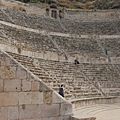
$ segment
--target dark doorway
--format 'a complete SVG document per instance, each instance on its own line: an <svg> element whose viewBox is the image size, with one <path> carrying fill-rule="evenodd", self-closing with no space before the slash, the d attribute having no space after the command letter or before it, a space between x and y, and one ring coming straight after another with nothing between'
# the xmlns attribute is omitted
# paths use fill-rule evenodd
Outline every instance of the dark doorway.
<svg viewBox="0 0 120 120"><path fill-rule="evenodd" d="M53 10L51 12L51 17L55 18L56 20L57 16L57 11Z"/></svg>
<svg viewBox="0 0 120 120"><path fill-rule="evenodd" d="M49 9L46 9L46 16L49 16Z"/></svg>

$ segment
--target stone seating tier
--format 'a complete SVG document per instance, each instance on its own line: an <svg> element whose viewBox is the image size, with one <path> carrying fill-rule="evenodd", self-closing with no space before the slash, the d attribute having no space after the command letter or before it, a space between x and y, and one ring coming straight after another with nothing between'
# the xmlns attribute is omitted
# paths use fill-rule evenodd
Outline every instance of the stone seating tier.
<svg viewBox="0 0 120 120"><path fill-rule="evenodd" d="M8 22L13 22L8 18L9 17L5 15L1 9L0 10L0 20Z"/></svg>
<svg viewBox="0 0 120 120"><path fill-rule="evenodd" d="M57 49L48 37L40 34L38 34L31 32L26 31L13 28L8 26L2 25L4 27L2 28L7 37L10 39L12 39L11 44L15 44L19 46L23 49L27 49L37 51L42 50L57 51L58 51ZM9 39L8 41L9 44ZM5 42L6 44L6 41Z"/></svg>
<svg viewBox="0 0 120 120"><path fill-rule="evenodd" d="M64 33L63 29L57 20L49 18L49 17L42 16L33 14L29 14L21 11L10 8L5 7L1 7L2 11L3 10L6 14L7 12L8 18L9 21L9 17L15 22L13 23L19 25L32 28L41 30L45 30L58 32L63 31ZM2 20L6 21L7 20L3 18ZM5 13L0 13L3 14Z"/></svg>
<svg viewBox="0 0 120 120"><path fill-rule="evenodd" d="M73 64L65 62L51 61L49 60L37 59L39 65L35 67L34 58L30 58L26 56L9 53L11 55L26 67L32 72L40 78L50 86L58 92L59 88L59 85L62 84L64 85L65 93L65 95L67 99L78 98L101 96L100 88L101 90L107 94L111 93L115 95L116 93L119 94L120 92L120 83L118 80L120 77L117 67L115 67L113 68L111 64L88 64L84 63L80 64L77 66ZM115 90L111 92L111 89L113 89ZM23 61L27 60L26 62ZM29 61L30 59L30 63ZM112 82L112 86L111 84ZM106 89L107 87L107 91Z"/></svg>
<svg viewBox="0 0 120 120"><path fill-rule="evenodd" d="M110 20L104 21L77 21L73 20L75 21L69 20L65 20L61 21L62 23L69 33L74 34L72 33L76 34L80 34L78 35L85 34L97 34L95 35L104 34L110 35L113 34L118 34L119 36L120 28L120 23L119 19L117 20L112 20L108 21Z"/></svg>
<svg viewBox="0 0 120 120"><path fill-rule="evenodd" d="M1 9L5 12L1 14L4 16L4 13L5 13L7 14L8 18L5 16L5 18L3 17L2 19L3 21L7 21L12 22L14 21L14 25L15 24L28 27L31 28L42 30L46 30L48 31L65 33L67 32L73 34L73 33L81 35L82 34L109 34L107 35L115 34L119 34L120 30L120 20L116 18L117 19L112 20L102 21L87 21L69 20L63 19L65 20L59 20L53 19L49 17L42 16L33 14L29 14L21 11L9 8L3 7L0 8ZM12 21L11 20L12 18Z"/></svg>
<svg viewBox="0 0 120 120"><path fill-rule="evenodd" d="M59 95L53 90L49 87L41 80L31 72L5 52L2 50L0 50L0 120L44 120L42 119L50 120L48 119L55 120L64 119L69 120L70 117L72 113L72 107L71 103L66 100Z"/></svg>
<svg viewBox="0 0 120 120"><path fill-rule="evenodd" d="M65 63L54 61L50 61L46 60L38 59L39 63L39 67L34 65L34 58L30 58L26 56L19 55L11 53L8 53L11 55L18 61L26 67L32 72L36 75L42 80L49 86L58 92L59 88L59 85L62 84L64 85L65 97L66 99L81 98L93 97L97 96L101 96L100 92L97 90L93 84L87 81L85 81L85 79L81 73L77 73L76 70L76 66L72 64L68 63L70 64L65 65ZM23 61L25 60L29 61L30 60L33 59L32 63L30 64L31 61L27 63ZM67 71L71 72L71 75L67 74ZM49 69L48 71L47 66L49 66ZM50 67L50 65L49 63L52 63ZM54 68L53 66L54 63ZM55 71L57 70L58 72ZM65 75L64 73L65 70ZM70 71L69 69L70 67ZM51 67L51 70L50 68ZM64 69L61 69L62 68Z"/></svg>
<svg viewBox="0 0 120 120"><path fill-rule="evenodd" d="M97 56L99 55L104 56L104 54L99 46L98 47L97 40L93 39L81 38L71 38L67 37L69 38L64 37L52 36L52 40L53 38L55 42L56 40L56 43L62 48L60 49L64 49L67 53L71 54L75 54L76 53L84 55L86 54L92 56L92 55Z"/></svg>
<svg viewBox="0 0 120 120"><path fill-rule="evenodd" d="M51 36L51 40L48 36L35 33L23 30L21 30L11 27L5 25L1 25L1 29L8 38L5 38L8 39L9 37L8 43L15 44L13 45L21 46L22 49L26 49L36 51L45 50L47 51L60 52L56 46L55 46L54 42L60 47L58 48L64 51L69 55L75 54L79 54L85 56L97 57L101 56L106 57L105 53L105 49L109 50L108 51L108 55L111 56L119 56L120 50L119 52L120 40L117 38L104 39L80 38L62 37L55 36ZM104 52L98 43L99 40L101 44L104 50ZM3 43L4 41L3 41L4 39L2 39ZM5 43L6 43L6 39L5 41Z"/></svg>

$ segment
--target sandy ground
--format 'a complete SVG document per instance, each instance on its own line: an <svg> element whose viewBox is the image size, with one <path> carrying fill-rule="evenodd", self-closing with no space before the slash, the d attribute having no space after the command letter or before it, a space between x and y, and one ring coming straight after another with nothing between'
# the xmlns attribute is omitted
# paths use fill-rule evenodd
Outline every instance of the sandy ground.
<svg viewBox="0 0 120 120"><path fill-rule="evenodd" d="M80 116L84 118L84 117L89 116L96 117L96 120L120 120L120 102L118 105L118 103L116 104L103 104L91 105L78 108L74 110L74 115Z"/></svg>

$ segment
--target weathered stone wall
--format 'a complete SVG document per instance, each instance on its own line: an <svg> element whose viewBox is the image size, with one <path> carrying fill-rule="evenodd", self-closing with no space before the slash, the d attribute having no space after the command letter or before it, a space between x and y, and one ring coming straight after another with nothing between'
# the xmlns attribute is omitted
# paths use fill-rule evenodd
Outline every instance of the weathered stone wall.
<svg viewBox="0 0 120 120"><path fill-rule="evenodd" d="M35 58L39 58L47 60L63 61L66 61L65 58L63 54L60 54L56 52L44 51L41 50L40 52L33 51L29 50L25 50L21 49L21 55L23 55ZM76 56L77 57L78 57L80 63L84 63L95 64L108 64L109 62L107 57L93 57L83 56L78 54L74 54L72 55L68 55L68 60L67 60L68 62L72 62L72 64ZM0 43L0 48L5 51L15 53L19 54L18 53L18 46L12 45L5 43L7 44L3 43ZM111 64L120 64L120 57L110 57L111 61Z"/></svg>
<svg viewBox="0 0 120 120"><path fill-rule="evenodd" d="M96 60L99 59L103 58L106 60L102 62L109 62L105 53L105 49L109 50L108 51L108 55L111 57L119 57L120 55L118 51L119 51L120 42L119 41L120 35L97 35L99 36L91 35L82 35L78 37L75 33L74 35L76 36L70 36L70 34L60 34L56 32L50 32L40 31L36 29L33 29L25 27L20 26L6 22L2 21L0 21L1 25L1 30L4 32L0 32L1 40L2 43L13 45L17 47L21 47L22 49L22 51L30 51L35 53L40 52L39 55L40 53L43 57L41 58L49 59L53 58L55 60L57 56L57 60L65 60L64 56L62 52L58 50L54 43L56 43L59 47L62 50L67 52L67 54L69 61L73 61L75 56L80 56L80 60L81 62L81 57L85 59L89 59L88 62L92 62L94 60L90 60L91 58L95 59L93 58L97 57ZM55 57L50 57L50 56L54 56ZM8 49L9 48L5 49L8 50ZM58 57L61 56L63 57ZM46 55L47 53L47 57Z"/></svg>
<svg viewBox="0 0 120 120"><path fill-rule="evenodd" d="M64 16L65 19L78 20L106 20L106 17L109 21L109 19L120 18L120 12L119 10L115 10L99 11L79 11L75 12L77 11L66 10L66 12ZM0 3L0 5L3 5L9 7L14 8L18 10L25 11L29 13L44 15L45 15L45 8L43 8L32 6L28 4L20 3L22 2L17 2L13 0L1 0Z"/></svg>
<svg viewBox="0 0 120 120"><path fill-rule="evenodd" d="M113 19L120 18L120 10L106 10L102 11L77 11L79 12L71 11L67 11L66 17L67 19L76 20L76 19L79 20L86 20L84 21L88 20L92 21L96 20L100 20L98 21L103 20L108 20Z"/></svg>
<svg viewBox="0 0 120 120"><path fill-rule="evenodd" d="M48 17L41 15L31 14L7 7L3 6L0 9L0 13L2 17L1 20L14 23L15 24L25 26L31 28L42 30L46 30L52 32L70 33L71 34L78 34L79 36L83 34L84 35L88 35L95 34L99 35L102 34L106 35L111 35L115 34L119 35L120 27L120 19L118 16L114 16L114 19L110 19L110 18L106 16L105 19L101 20L103 18L96 20L91 20L95 17L91 17L91 19L87 19L87 18L83 20L77 19L64 19L60 20L52 19L49 17ZM7 16L5 15L3 14L7 14ZM100 14L95 13L98 15ZM90 13L89 17L91 15ZM106 13L107 15L107 12Z"/></svg>
<svg viewBox="0 0 120 120"><path fill-rule="evenodd" d="M45 13L45 9L41 9L40 7L34 6L27 4L17 1L13 0L1 0L0 3L0 5L6 6L11 8L15 8L14 9L29 13L33 14L37 14L44 15Z"/></svg>
<svg viewBox="0 0 120 120"><path fill-rule="evenodd" d="M70 103L69 103L64 99L60 96L54 91L48 87L39 79L26 69L14 60L8 55L2 51L0 51L0 119L3 120L18 120L16 119L23 120L48 120L52 119L53 120L69 120L69 118L72 113L72 108Z"/></svg>
<svg viewBox="0 0 120 120"><path fill-rule="evenodd" d="M79 107L88 105L97 104L110 104L117 103L118 102L118 98L116 97L108 96L110 97L95 97L91 98L81 99L71 100L73 108L76 109L74 108L79 108Z"/></svg>

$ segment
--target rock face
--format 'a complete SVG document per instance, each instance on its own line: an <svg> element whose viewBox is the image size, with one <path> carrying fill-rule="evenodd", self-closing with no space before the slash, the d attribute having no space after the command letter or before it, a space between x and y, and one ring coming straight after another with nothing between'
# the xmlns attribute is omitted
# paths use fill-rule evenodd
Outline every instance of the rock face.
<svg viewBox="0 0 120 120"><path fill-rule="evenodd" d="M107 9L119 9L120 7L120 1L116 0L41 0L39 1L43 3L47 2L49 4L54 3L62 7L70 8L81 9L102 9L100 10ZM20 0L18 1L25 2L30 2L30 0ZM35 0L31 0L31 2L35 2Z"/></svg>
<svg viewBox="0 0 120 120"><path fill-rule="evenodd" d="M120 1L112 0L113 1L109 0L98 0L94 3L94 7L98 9L119 9L120 7Z"/></svg>

